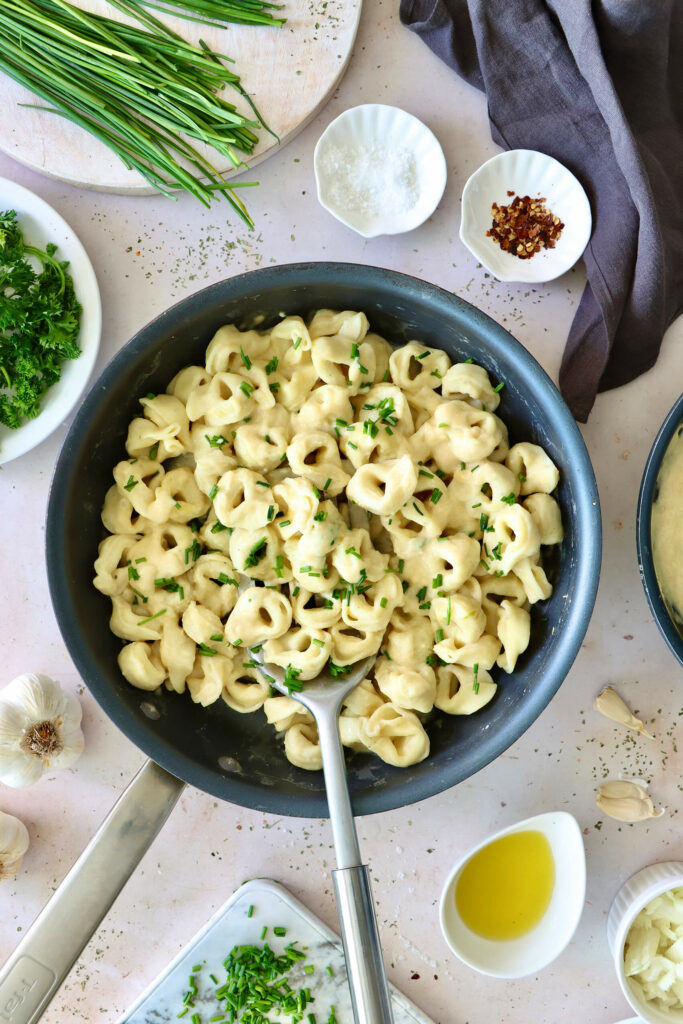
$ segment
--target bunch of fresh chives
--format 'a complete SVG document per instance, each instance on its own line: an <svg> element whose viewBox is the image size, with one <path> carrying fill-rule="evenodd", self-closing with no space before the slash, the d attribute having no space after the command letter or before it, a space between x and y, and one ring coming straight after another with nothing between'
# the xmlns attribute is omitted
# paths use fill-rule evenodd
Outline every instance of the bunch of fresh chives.
<svg viewBox="0 0 683 1024"><path fill-rule="evenodd" d="M167 13L202 23L221 26L227 22L248 25L263 25L278 26L284 24L286 19L277 18L268 11L280 9L282 5L262 0L131 0L131 6L143 5Z"/></svg>
<svg viewBox="0 0 683 1024"><path fill-rule="evenodd" d="M235 150L250 155L257 139L258 121L247 119L217 93L227 84L244 94L238 76L227 68L222 58L203 45L194 47L145 11L140 18L145 26L144 30L75 8L65 0L0 0L0 69L49 103L50 109L90 132L117 154L126 166L137 171L153 186L166 194L184 188L207 206L216 195L225 197L239 215L253 227L245 206L212 163L189 140L212 147L237 167L244 162ZM119 7L130 12L136 0L116 0Z"/></svg>

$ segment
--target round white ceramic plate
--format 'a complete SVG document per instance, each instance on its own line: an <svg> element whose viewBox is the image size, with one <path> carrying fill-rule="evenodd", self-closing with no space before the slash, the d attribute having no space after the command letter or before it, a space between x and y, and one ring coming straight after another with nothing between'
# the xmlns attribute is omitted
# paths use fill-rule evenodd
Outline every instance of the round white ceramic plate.
<svg viewBox="0 0 683 1024"><path fill-rule="evenodd" d="M60 380L43 396L40 414L34 419L25 421L18 429L12 430L0 424L0 465L26 453L44 440L71 412L84 390L93 368L99 346L101 331L101 300L94 269L81 243L70 227L56 211L31 191L4 178L0 178L0 211L15 210L26 243L44 248L50 241L58 246L56 258L69 261L68 271L73 279L76 295L83 308L79 338L81 354L77 359L64 361Z"/></svg>
<svg viewBox="0 0 683 1024"><path fill-rule="evenodd" d="M583 188L576 177L556 159L539 152L528 150L512 150L497 155L482 165L468 180L463 191L460 238L487 270L500 280L514 282L542 283L556 278L570 269L580 257L589 241L592 228L592 219L589 201ZM545 199L545 206L565 224L561 236L552 249L543 249L529 259L523 260L501 249L498 243L486 235L492 224L491 206L494 201L500 206L509 204L512 198L508 193Z"/></svg>
<svg viewBox="0 0 683 1024"><path fill-rule="evenodd" d="M314 167L319 202L337 219L365 238L401 233L415 229L434 212L444 192L447 174L445 157L437 138L419 119L400 108L382 104L365 104L348 109L331 122L318 141L314 154ZM365 202L358 202L358 197L365 190L369 197ZM397 192L395 206L386 198ZM402 189L405 202L400 203Z"/></svg>

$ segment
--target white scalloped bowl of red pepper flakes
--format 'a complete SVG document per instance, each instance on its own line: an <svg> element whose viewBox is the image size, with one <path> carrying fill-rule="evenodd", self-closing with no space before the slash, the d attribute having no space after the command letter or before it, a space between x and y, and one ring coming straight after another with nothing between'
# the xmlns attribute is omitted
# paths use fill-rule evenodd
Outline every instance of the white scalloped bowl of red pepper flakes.
<svg viewBox="0 0 683 1024"><path fill-rule="evenodd" d="M540 283L555 279L570 269L582 255L589 240L592 227L591 209L586 193L577 178L557 160L542 153L530 150L512 150L500 154L487 161L468 179L463 192L460 239L489 272L502 281Z"/></svg>

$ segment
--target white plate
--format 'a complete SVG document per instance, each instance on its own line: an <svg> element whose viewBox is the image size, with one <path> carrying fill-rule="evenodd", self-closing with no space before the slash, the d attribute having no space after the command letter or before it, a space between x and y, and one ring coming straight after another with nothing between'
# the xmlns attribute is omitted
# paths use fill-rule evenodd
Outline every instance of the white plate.
<svg viewBox="0 0 683 1024"><path fill-rule="evenodd" d="M590 204L583 188L575 176L554 158L532 150L513 150L497 155L482 165L468 180L463 191L460 239L488 271L502 281L537 283L547 282L568 271L581 256L590 238L592 223ZM486 235L492 224L491 206L493 202L504 205L511 201L508 191L520 196L545 199L547 208L564 223L560 238L552 249L543 249L526 261L501 249L498 243Z"/></svg>
<svg viewBox="0 0 683 1024"><path fill-rule="evenodd" d="M319 202L337 219L364 237L401 233L415 229L433 213L444 192L447 174L445 157L437 138L419 119L399 108L382 104L365 104L348 109L332 122L318 140L314 154L314 166ZM386 197L400 188L403 194L395 192L393 205ZM360 195L365 188L369 195L363 200Z"/></svg>
<svg viewBox="0 0 683 1024"><path fill-rule="evenodd" d="M82 351L78 358L64 361L60 380L43 395L40 414L34 419L25 421L16 431L0 425L0 465L25 453L43 441L71 412L84 390L93 368L99 347L101 328L101 301L94 269L81 243L70 227L54 209L31 191L4 178L0 178L0 212L12 209L16 212L19 224L26 242L42 248L51 242L58 246L56 258L69 261L68 271L73 280L76 295L83 308L78 341Z"/></svg>

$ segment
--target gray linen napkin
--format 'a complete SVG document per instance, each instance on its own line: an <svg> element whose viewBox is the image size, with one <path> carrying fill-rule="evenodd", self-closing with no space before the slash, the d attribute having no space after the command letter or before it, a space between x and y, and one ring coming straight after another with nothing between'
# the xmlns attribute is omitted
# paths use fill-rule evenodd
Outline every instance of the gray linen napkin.
<svg viewBox="0 0 683 1024"><path fill-rule="evenodd" d="M500 0L400 0L400 18L469 83L486 92L493 139L504 148L530 148L550 154L572 170L586 188L593 212L593 234L585 255L588 281L569 334L560 371L560 388L577 420L586 421L598 392L621 386L650 368L656 360L664 332L683 306L683 8L680 0Z"/></svg>

